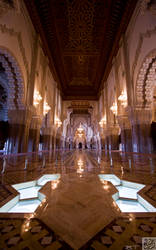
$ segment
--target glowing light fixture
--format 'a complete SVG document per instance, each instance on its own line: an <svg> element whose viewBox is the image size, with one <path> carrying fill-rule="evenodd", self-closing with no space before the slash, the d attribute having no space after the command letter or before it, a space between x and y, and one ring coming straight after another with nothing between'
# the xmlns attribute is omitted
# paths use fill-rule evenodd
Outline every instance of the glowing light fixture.
<svg viewBox="0 0 156 250"><path fill-rule="evenodd" d="M117 103L114 102L112 106L111 105L110 110L114 113L112 114L117 115Z"/></svg>
<svg viewBox="0 0 156 250"><path fill-rule="evenodd" d="M123 90L121 94L118 98L118 100L121 101L121 105L125 107L126 107L127 103L127 97L126 92L125 94Z"/></svg>
<svg viewBox="0 0 156 250"><path fill-rule="evenodd" d="M44 105L44 112L43 110L44 114L45 116L49 111L51 108L45 100Z"/></svg>
<svg viewBox="0 0 156 250"><path fill-rule="evenodd" d="M33 102L36 107L40 102L42 99L41 95L40 95L39 91L35 90L34 92L34 96L33 100L34 98Z"/></svg>
<svg viewBox="0 0 156 250"><path fill-rule="evenodd" d="M59 127L63 124L62 123L59 118L55 118L55 124L58 128Z"/></svg>
<svg viewBox="0 0 156 250"><path fill-rule="evenodd" d="M104 116L100 121L99 123L100 127L104 127L106 124L106 116Z"/></svg>
<svg viewBox="0 0 156 250"><path fill-rule="evenodd" d="M82 127L81 122L79 126L77 129L77 133L75 133L79 136L78 137L82 138L84 135L84 129Z"/></svg>

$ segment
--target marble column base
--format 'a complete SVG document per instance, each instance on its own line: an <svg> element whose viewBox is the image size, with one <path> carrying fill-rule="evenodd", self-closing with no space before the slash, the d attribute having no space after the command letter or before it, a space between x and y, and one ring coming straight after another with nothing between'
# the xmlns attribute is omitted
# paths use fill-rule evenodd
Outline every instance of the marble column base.
<svg viewBox="0 0 156 250"><path fill-rule="evenodd" d="M29 129L29 133L28 146L28 152L34 152L38 151L40 136L40 130L38 129Z"/></svg>
<svg viewBox="0 0 156 250"><path fill-rule="evenodd" d="M8 140L9 144L8 151L10 153L16 153L27 152L28 138L28 134L29 132L28 127L23 124L9 124L9 136Z"/></svg>
<svg viewBox="0 0 156 250"><path fill-rule="evenodd" d="M151 129L151 125L149 124L135 124L134 126L133 124L132 131L133 146L133 150L134 152L147 153L151 153L152 151L152 146Z"/></svg>
<svg viewBox="0 0 156 250"><path fill-rule="evenodd" d="M109 148L112 150L118 150L119 148L119 136L117 135L110 135L109 138Z"/></svg>
<svg viewBox="0 0 156 250"><path fill-rule="evenodd" d="M42 135L42 149L44 150L48 150L52 149L52 136L50 135Z"/></svg>
<svg viewBox="0 0 156 250"><path fill-rule="evenodd" d="M122 129L121 132L121 136L122 150L126 152L132 152L132 133L131 129Z"/></svg>

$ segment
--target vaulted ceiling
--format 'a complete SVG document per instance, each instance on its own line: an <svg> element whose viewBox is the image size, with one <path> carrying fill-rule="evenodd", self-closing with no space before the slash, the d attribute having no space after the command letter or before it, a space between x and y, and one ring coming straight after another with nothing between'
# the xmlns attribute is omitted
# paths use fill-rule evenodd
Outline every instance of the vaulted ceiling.
<svg viewBox="0 0 156 250"><path fill-rule="evenodd" d="M29 0L24 0L35 28L40 35L42 40L43 48L49 59L50 66L56 80L59 84L63 99L90 99L94 100L98 99L98 94L101 87L107 78L110 70L113 58L117 52L121 36L125 31L135 7L137 0Z"/></svg>

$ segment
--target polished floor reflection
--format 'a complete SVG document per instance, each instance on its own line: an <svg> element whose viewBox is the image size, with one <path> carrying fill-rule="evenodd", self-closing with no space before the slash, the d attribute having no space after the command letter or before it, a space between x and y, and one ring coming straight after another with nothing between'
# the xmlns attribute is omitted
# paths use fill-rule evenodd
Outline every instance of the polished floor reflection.
<svg viewBox="0 0 156 250"><path fill-rule="evenodd" d="M142 237L156 237L156 213L123 213L115 202L112 197L118 190L111 182L104 183L100 181L99 174L111 174L116 175L119 179L146 185L138 194L156 208L156 155L150 155L122 154L118 152L103 152L80 150L75 151L59 151L41 154L7 158L5 170L1 175L0 196L0 205L2 206L17 194L10 185L39 179L42 175L49 174L60 174L60 181L49 181L39 190L46 196L46 200L31 214L0 214L0 247L3 249L11 248L12 249L102 249L126 249L127 246L133 246L141 249ZM2 172L4 162L1 158L1 170Z"/></svg>

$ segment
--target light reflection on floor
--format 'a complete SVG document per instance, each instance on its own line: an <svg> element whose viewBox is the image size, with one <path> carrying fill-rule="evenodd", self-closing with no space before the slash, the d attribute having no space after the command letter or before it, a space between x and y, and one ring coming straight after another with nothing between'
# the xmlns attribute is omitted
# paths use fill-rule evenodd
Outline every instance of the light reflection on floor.
<svg viewBox="0 0 156 250"><path fill-rule="evenodd" d="M140 230L151 230L152 236L156 236L156 223L154 220L156 213L145 213L143 205L132 203L123 199L117 200L118 205L113 203L112 196L114 193L113 185L108 184L107 179L104 185L98 178L98 174L110 174L115 175L120 179L131 182L140 183L147 185L151 184L151 187L144 194L156 204L155 192L156 178L156 170L155 172L156 160L154 157L149 162L149 158L144 156L127 156L123 154L115 152L107 153L103 152L78 150L69 152L67 157L58 152L52 155L52 161L47 154L46 168L39 168L40 163L32 163L32 169L29 161L30 169L24 172L20 171L9 172L3 175L2 184L9 184L37 180L41 174L48 174L61 173L61 179L59 183L53 182L45 188L45 193L47 198L46 205L38 208L35 217L47 226L50 230L54 232L64 241L74 249L78 249L84 246L84 249L95 249L99 247L102 249L108 247L107 242L110 242L111 249L117 249L117 240L122 246L122 250L127 245L134 241L134 245L139 243L135 243L138 237L147 236L148 233ZM125 187L128 198L136 199L137 190L133 190L129 187ZM126 220L124 214L119 210L120 203L125 208L125 212L128 212ZM125 196L122 186L116 186L121 196ZM27 229L28 233L39 228L32 229L31 222L29 228ZM134 206L137 215L129 212ZM43 233L42 228L44 228L42 224L41 229L41 233ZM149 214L146 219L145 214ZM116 230L120 230L119 234ZM58 159L55 161L55 156ZM38 244L42 241L37 241ZM51 247L50 242L48 247ZM8 215L11 217L11 213ZM5 245L5 241L2 243Z"/></svg>

